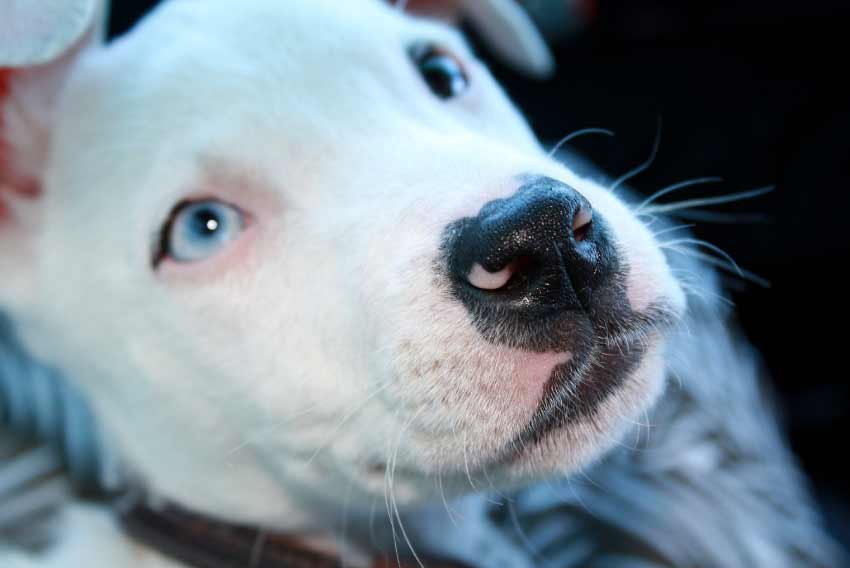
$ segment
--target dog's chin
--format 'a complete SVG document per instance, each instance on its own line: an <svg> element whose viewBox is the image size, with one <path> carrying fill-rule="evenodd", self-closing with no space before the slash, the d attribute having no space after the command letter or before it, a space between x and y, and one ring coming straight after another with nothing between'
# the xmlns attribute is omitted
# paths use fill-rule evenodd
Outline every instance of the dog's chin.
<svg viewBox="0 0 850 568"><path fill-rule="evenodd" d="M528 412L530 419L510 431L497 433L482 430L458 443L457 436L431 437L428 443L431 451L423 444L405 457L376 462L365 468L360 467L352 482L361 487L365 494L381 497L391 490L397 505L415 505L429 500L451 498L467 493L510 490L540 479L569 474L589 465L611 447L621 443L627 431L641 422L643 414L659 397L664 385L664 338L660 332L654 332L638 340L616 344L616 357L609 352L601 352L591 361L561 363L550 373L548 390L536 407ZM449 446L459 448L449 453Z"/></svg>

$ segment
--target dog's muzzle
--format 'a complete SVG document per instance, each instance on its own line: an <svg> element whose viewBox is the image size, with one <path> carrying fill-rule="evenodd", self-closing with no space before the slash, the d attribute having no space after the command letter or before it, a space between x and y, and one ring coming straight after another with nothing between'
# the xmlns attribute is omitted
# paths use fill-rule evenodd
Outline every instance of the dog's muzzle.
<svg viewBox="0 0 850 568"><path fill-rule="evenodd" d="M540 377L542 395L537 410L524 431L505 450L506 459L513 459L517 450L576 420L590 415L635 372L647 351L647 343L640 340L668 325L672 311L664 303L654 304L642 312L633 311L627 295L627 265L607 221L576 189L549 177L525 177L512 196L487 202L476 216L456 220L446 228L440 265L453 299L463 304L470 316L470 321L487 343L529 352L569 354L568 358Z"/></svg>

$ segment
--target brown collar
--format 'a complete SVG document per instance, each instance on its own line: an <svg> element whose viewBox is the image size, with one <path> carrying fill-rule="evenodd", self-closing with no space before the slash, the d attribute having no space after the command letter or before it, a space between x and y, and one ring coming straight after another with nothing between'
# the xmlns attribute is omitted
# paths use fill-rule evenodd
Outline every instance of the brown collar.
<svg viewBox="0 0 850 568"><path fill-rule="evenodd" d="M293 537L277 534L269 534L259 529L227 523L184 510L174 505L155 507L138 501L131 505L119 507L119 518L125 532L136 541L192 568L338 568L343 565L340 559L311 550ZM410 568L419 565L415 561L410 562L403 560L398 565L393 555L378 558L372 562L372 568ZM465 565L456 562L423 560L427 568L464 568Z"/></svg>

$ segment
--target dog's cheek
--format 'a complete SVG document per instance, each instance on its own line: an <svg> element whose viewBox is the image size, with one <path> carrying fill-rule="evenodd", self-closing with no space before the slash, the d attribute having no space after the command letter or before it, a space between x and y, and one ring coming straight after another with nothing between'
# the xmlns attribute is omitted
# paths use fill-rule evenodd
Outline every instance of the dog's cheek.
<svg viewBox="0 0 850 568"><path fill-rule="evenodd" d="M378 353L386 357L383 362L392 382L387 394L397 407L409 444L417 449L408 458L408 463L423 471L452 470L464 467L465 462L480 463L499 453L530 419L541 398L545 381L554 366L566 358L567 354L534 355L486 343L474 328L465 309L427 272L421 271L407 281L408 285L387 296L384 308L377 316L381 318Z"/></svg>

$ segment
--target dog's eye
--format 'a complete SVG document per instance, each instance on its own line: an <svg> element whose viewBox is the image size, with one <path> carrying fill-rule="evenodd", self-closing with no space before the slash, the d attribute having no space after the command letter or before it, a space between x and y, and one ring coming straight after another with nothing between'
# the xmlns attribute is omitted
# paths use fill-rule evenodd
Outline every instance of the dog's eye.
<svg viewBox="0 0 850 568"><path fill-rule="evenodd" d="M184 202L176 207L163 231L158 259L170 258L177 262L188 263L200 261L213 255L226 245L238 237L245 224L244 215L237 207L215 200L206 200L193 202Z"/></svg>
<svg viewBox="0 0 850 568"><path fill-rule="evenodd" d="M431 44L421 43L413 46L410 50L410 56L430 89L435 95L443 99L455 98L465 92L469 86L469 80L460 61L449 52Z"/></svg>

